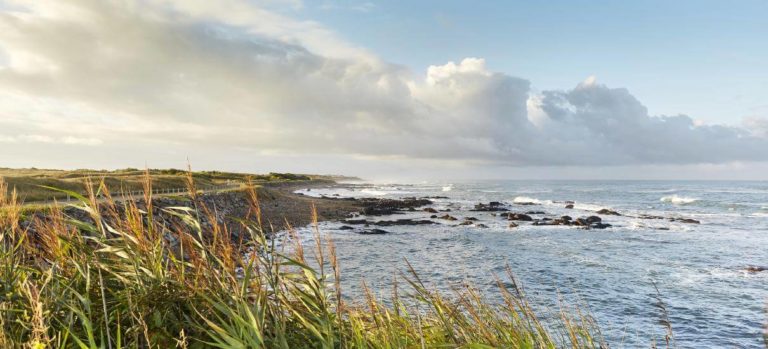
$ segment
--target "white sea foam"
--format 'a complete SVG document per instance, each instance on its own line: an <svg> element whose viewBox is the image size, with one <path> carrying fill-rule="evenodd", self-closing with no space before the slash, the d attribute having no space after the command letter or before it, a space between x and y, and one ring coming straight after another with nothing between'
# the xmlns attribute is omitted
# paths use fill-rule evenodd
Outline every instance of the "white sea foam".
<svg viewBox="0 0 768 349"><path fill-rule="evenodd" d="M442 187L442 191L445 192L451 191L453 189L453 185L452 184L448 184L450 185L444 186Z"/></svg>
<svg viewBox="0 0 768 349"><path fill-rule="evenodd" d="M665 202L670 203L677 205L684 205L693 203L699 201L699 199L695 198L681 196L675 195L671 195L669 196L665 196L660 199L661 202Z"/></svg>
<svg viewBox="0 0 768 349"><path fill-rule="evenodd" d="M363 189L360 191L361 193L373 196L384 196L390 194L388 193L390 192L372 189L371 189L365 188L367 189Z"/></svg>
<svg viewBox="0 0 768 349"><path fill-rule="evenodd" d="M518 196L513 199L513 203L520 204L541 204L542 202L541 200L534 198L523 196Z"/></svg>

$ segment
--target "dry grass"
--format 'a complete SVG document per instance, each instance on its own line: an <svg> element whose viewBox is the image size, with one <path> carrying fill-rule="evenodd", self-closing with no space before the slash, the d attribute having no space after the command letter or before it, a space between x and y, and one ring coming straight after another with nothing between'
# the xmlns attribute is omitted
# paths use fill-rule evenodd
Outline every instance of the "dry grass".
<svg viewBox="0 0 768 349"><path fill-rule="evenodd" d="M71 194L80 200L78 207L91 217L85 221L74 221L55 207L45 218L36 220L29 229L19 224L21 209L17 196L0 179L0 339L0 347L5 348L327 348L606 348L591 317L563 312L555 325L544 326L510 273L498 285L501 298L491 302L469 285L444 295L428 288L414 271L398 277L405 286L395 286L389 306L369 293L362 299L344 299L339 279L341 274L333 242L315 228L315 246L306 247L297 242L288 250L277 249L262 223L258 195L249 189L250 213L238 221L248 233L248 238L234 241L228 227L210 218L207 225L200 218L214 213L200 202L195 209L168 207L161 209L176 220L160 220L153 216L151 193L146 193L147 209L139 208L135 202L96 201L95 191L108 192L107 184L89 185L84 195ZM196 194L194 174L186 177L191 197ZM148 171L142 183L146 190L155 185Z"/></svg>

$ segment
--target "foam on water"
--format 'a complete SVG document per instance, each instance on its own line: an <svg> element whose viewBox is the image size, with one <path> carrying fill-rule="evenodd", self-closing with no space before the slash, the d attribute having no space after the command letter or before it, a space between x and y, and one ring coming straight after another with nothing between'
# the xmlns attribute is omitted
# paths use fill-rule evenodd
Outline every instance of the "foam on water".
<svg viewBox="0 0 768 349"><path fill-rule="evenodd" d="M701 199L688 197L680 196L676 195L665 196L660 199L661 202L665 202L670 203L677 205L682 205L691 204L696 202L700 200Z"/></svg>
<svg viewBox="0 0 768 349"><path fill-rule="evenodd" d="M765 320L763 301L768 298L768 272L752 273L744 271L747 265L768 265L768 238L768 204L765 199L768 186L766 182L548 182L489 181L451 184L450 198L435 200L434 208L452 210L449 214L460 219L472 216L489 227L484 229L436 219L434 225L385 227L389 235L360 235L348 230L337 230L344 223L332 223L323 229L333 236L344 273L343 286L353 295L362 280L391 280L392 269L400 270L404 258L435 287L448 292L455 281L467 280L487 292L490 300L495 298L493 271L501 273L508 264L540 307L557 309L559 298L586 299L590 310L603 327L603 335L617 347L647 347L652 338L663 338L665 331L651 305L656 303L655 283L671 311L677 344L682 348L762 348L762 325ZM597 215L614 226L605 230L586 230L565 226L535 226L522 221L517 228L508 228L508 221L490 212L471 211L478 202L505 201L514 212L545 211L534 216L554 218L566 214L575 218L591 215L603 208L614 209L624 216ZM442 183L415 187L396 185L356 186L346 190L331 188L327 190L313 189L306 193L330 195L334 194L370 197L372 192L363 193L363 189L388 193L393 198L410 190L409 196L445 196ZM391 217L367 217L373 220L402 218L429 219L429 213L417 211ZM669 221L671 217L699 219L701 225ZM379 281L376 287L387 291L392 286L385 281ZM660 216L666 219L637 219L642 214ZM542 206L527 208L514 203L534 203ZM565 209L565 201L575 201L574 209ZM312 229L306 229L307 242L312 240ZM633 336L626 335L626 328L632 328Z"/></svg>

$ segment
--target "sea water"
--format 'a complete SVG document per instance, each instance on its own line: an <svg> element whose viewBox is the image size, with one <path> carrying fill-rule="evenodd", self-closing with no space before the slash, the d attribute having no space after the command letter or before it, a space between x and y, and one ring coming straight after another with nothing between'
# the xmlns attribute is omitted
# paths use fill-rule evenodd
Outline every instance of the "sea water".
<svg viewBox="0 0 768 349"><path fill-rule="evenodd" d="M768 296L768 272L749 272L744 269L749 266L768 266L768 182L680 181L479 181L467 182L372 185L362 184L299 191L306 195L338 197L371 197L390 198L439 196L432 206L460 219L454 222L435 219L436 225L383 227L391 233L383 235L363 235L339 228L343 223L322 223L322 230L331 235L337 246L345 292L349 295L358 294L362 280L384 297L389 294L393 275L406 271L406 259L432 287L448 291L452 286L467 282L479 288L492 300L496 294L495 275L504 278L506 265L510 267L536 306L543 312L558 311L561 301L588 310L601 326L602 334L613 348L649 347L654 340L661 345L667 329L659 323L663 316L658 305L659 298L665 304L677 345L686 348L762 348ZM618 211L622 216L602 215L603 221L614 226L604 230L585 230L567 226L534 226L525 221L517 228L508 228L510 222L488 212L469 211L479 202L502 201L512 212L543 211L547 213L534 218L568 215L574 218L588 216L603 208ZM666 219L641 219L640 215L699 219L700 224L673 222ZM402 214L395 218L429 219L430 213L419 211ZM463 218L472 216L488 227L458 226ZM574 209L565 209L565 201L574 201ZM372 220L391 219L396 217L368 217ZM304 229L299 232L308 239L311 233Z"/></svg>

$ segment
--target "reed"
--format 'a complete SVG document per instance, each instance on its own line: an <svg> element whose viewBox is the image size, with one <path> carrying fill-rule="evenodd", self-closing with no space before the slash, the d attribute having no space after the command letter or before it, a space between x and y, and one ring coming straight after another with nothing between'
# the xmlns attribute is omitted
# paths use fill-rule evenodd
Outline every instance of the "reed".
<svg viewBox="0 0 768 349"><path fill-rule="evenodd" d="M590 316L565 312L544 324L510 273L498 279L498 299L490 300L468 284L445 294L432 290L406 262L409 272L399 275L390 300L384 302L368 290L362 300L342 297L341 272L333 242L315 226L314 246L305 249L297 238L291 248L277 247L272 228L263 226L257 192L249 185L250 214L233 220L244 233L234 238L229 226L216 219L216 209L197 201L194 207L153 207L149 192L141 202L112 200L107 185L89 183L84 195L70 191L65 193L80 200L76 207L87 214L88 219L75 220L54 206L46 216L35 216L22 225L21 206L15 194L0 179L0 327L0 348L375 348L607 348ZM190 176L187 181L190 199L196 198L195 183ZM147 171L143 187L151 191L151 176ZM168 219L152 214L160 210ZM97 192L107 199L96 200Z"/></svg>

